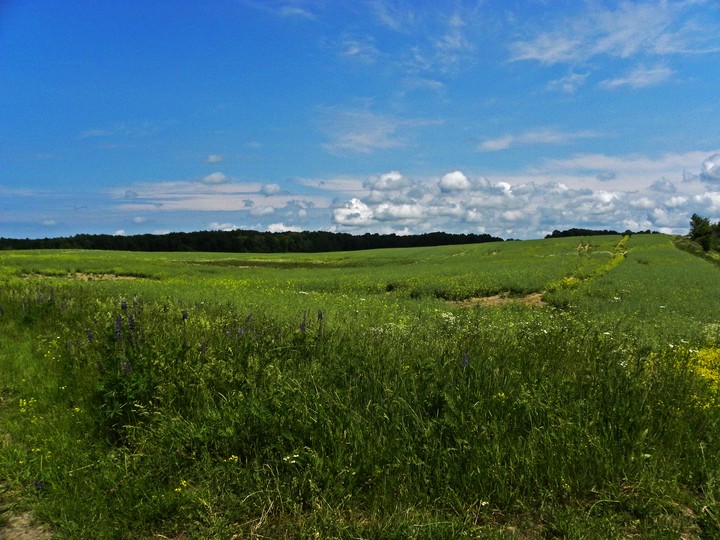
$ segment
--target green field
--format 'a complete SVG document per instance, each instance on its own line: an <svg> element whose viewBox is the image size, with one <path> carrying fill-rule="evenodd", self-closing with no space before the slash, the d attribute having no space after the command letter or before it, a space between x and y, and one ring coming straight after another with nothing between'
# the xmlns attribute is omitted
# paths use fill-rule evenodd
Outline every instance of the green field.
<svg viewBox="0 0 720 540"><path fill-rule="evenodd" d="M292 255L70 251L1 251L0 260L0 528L28 510L61 538L718 538L720 530L720 271L716 265L677 248L673 238L662 234L553 239L428 248Z"/></svg>

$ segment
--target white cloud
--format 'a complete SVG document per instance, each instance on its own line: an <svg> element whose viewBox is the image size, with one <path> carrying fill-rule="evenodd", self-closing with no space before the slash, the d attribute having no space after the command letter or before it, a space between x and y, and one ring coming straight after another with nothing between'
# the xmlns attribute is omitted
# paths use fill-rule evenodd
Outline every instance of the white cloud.
<svg viewBox="0 0 720 540"><path fill-rule="evenodd" d="M517 210L513 210L507 211L501 213L502 219L509 222L515 222L520 220L525 216L524 212Z"/></svg>
<svg viewBox="0 0 720 540"><path fill-rule="evenodd" d="M688 200L688 197L682 196L674 196L669 199L665 202L665 206L670 208L674 208L681 207L687 204Z"/></svg>
<svg viewBox="0 0 720 540"><path fill-rule="evenodd" d="M241 228L236 225L231 223L225 223L213 222L208 225L208 229L215 231L232 231Z"/></svg>
<svg viewBox="0 0 720 540"><path fill-rule="evenodd" d="M212 154L208 155L205 161L206 163L211 164L219 163L223 161L223 157L220 155L215 154Z"/></svg>
<svg viewBox="0 0 720 540"><path fill-rule="evenodd" d="M116 230L113 234L116 236L124 236L126 235L126 231L123 229L118 229L120 230Z"/></svg>
<svg viewBox="0 0 720 540"><path fill-rule="evenodd" d="M358 153L363 154L369 154L384 150L404 147L409 144L416 129L428 125L438 125L440 121L415 118L397 118L389 115L379 114L363 109L350 109L338 107L329 107L322 110L321 128L331 140L321 146L329 153L341 155Z"/></svg>
<svg viewBox="0 0 720 540"><path fill-rule="evenodd" d="M345 37L340 44L340 55L346 58L367 64L371 64L375 62L380 55L380 52L373 43L373 39L368 37L364 38Z"/></svg>
<svg viewBox="0 0 720 540"><path fill-rule="evenodd" d="M283 5L278 9L278 13L284 17L299 17L309 19L315 19L315 15L309 10L299 6L295 5Z"/></svg>
<svg viewBox="0 0 720 540"><path fill-rule="evenodd" d="M701 179L707 182L720 182L720 153L716 153L703 161L702 166Z"/></svg>
<svg viewBox="0 0 720 540"><path fill-rule="evenodd" d="M495 139L487 140L480 144L479 150L486 152L505 150L515 145L520 144L526 145L531 144L561 144L571 142L578 139L592 138L600 136L597 133L589 130L573 132L565 132L547 128L549 129L544 129L532 130L516 135L507 134L501 137Z"/></svg>
<svg viewBox="0 0 720 540"><path fill-rule="evenodd" d="M421 206L414 204L398 204L382 203L377 206L374 214L374 218L380 221L397 220L401 221L410 220L421 220L424 216L424 212Z"/></svg>
<svg viewBox="0 0 720 540"><path fill-rule="evenodd" d="M364 183L364 187L372 190L387 191L395 191L407 188L412 185L412 181L402 175L396 171L391 171L391 172L379 175L372 176Z"/></svg>
<svg viewBox="0 0 720 540"><path fill-rule="evenodd" d="M341 208L337 208L333 210L333 222L339 225L355 227L358 226L367 226L373 224L373 213L370 207L357 198L353 198Z"/></svg>
<svg viewBox="0 0 720 540"><path fill-rule="evenodd" d="M589 74L570 73L566 76L552 81L547 84L547 90L560 91L570 94L574 93L577 89L585 84Z"/></svg>
<svg viewBox="0 0 720 540"><path fill-rule="evenodd" d="M607 56L626 59L637 55L658 55L717 52L717 45L707 46L716 42L717 29L711 24L702 24L693 20L692 2L644 1L623 1L615 4L611 7L605 7L601 4L591 4L579 3L575 5L588 7L553 21L548 29L546 25L534 36L527 40L519 40L510 44L511 61L531 60L550 65L554 64L584 62L600 56Z"/></svg>
<svg viewBox="0 0 720 540"><path fill-rule="evenodd" d="M253 217L264 216L269 215L274 213L276 209L272 206L265 205L263 206L253 206L250 210L250 215L255 216Z"/></svg>
<svg viewBox="0 0 720 540"><path fill-rule="evenodd" d="M630 205L636 208L650 209L655 207L655 201L647 197L641 197L630 202Z"/></svg>
<svg viewBox="0 0 720 540"><path fill-rule="evenodd" d="M415 12L410 9L408 5L401 5L385 1L375 0L370 3L373 12L380 22L380 23L393 30L400 32L406 32L415 26L418 18Z"/></svg>
<svg viewBox="0 0 720 540"><path fill-rule="evenodd" d="M285 232L299 232L303 231L301 227L284 225L281 221L280 223L272 223L267 226L267 231L272 233Z"/></svg>
<svg viewBox="0 0 720 540"><path fill-rule="evenodd" d="M228 179L226 175L220 172L214 172L202 178L201 182L205 184L220 184L224 183L228 181Z"/></svg>
<svg viewBox="0 0 720 540"><path fill-rule="evenodd" d="M282 189L278 184L265 184L260 190L262 194L267 196L274 195L281 193Z"/></svg>
<svg viewBox="0 0 720 540"><path fill-rule="evenodd" d="M665 81L673 74L673 70L663 65L656 65L651 67L639 66L637 67L624 77L607 80L602 82L602 85L607 88L617 88L623 86L629 86L635 88L642 88L656 85Z"/></svg>
<svg viewBox="0 0 720 540"><path fill-rule="evenodd" d="M148 219L142 216L136 216L132 218L133 223L136 224L142 224L146 222L147 220Z"/></svg>
<svg viewBox="0 0 720 540"><path fill-rule="evenodd" d="M333 108L326 110L326 119L324 129L332 141L323 144L323 148L330 153L354 153L369 154L379 150L384 150L405 146L405 141L397 135L397 131L402 123L396 119L388 116L376 114L368 111Z"/></svg>
<svg viewBox="0 0 720 540"><path fill-rule="evenodd" d="M458 171L454 171L444 175L439 181L438 186L443 193L458 191L465 191L471 189L472 185L464 173Z"/></svg>

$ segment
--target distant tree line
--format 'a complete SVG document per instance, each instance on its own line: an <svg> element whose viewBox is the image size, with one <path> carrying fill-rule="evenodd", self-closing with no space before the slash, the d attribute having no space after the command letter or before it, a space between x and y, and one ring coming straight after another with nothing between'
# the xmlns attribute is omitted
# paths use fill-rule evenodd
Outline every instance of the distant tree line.
<svg viewBox="0 0 720 540"><path fill-rule="evenodd" d="M251 253L275 253L348 251L383 248L422 247L493 242L500 242L504 239L485 234L454 234L442 232L434 232L417 235L373 234L354 235L321 231L287 232L272 233L249 230L178 232L158 235L148 234L126 236L81 234L70 237L35 239L20 239L0 238L0 249L73 249L143 251L156 252L189 251Z"/></svg>
<svg viewBox="0 0 720 540"><path fill-rule="evenodd" d="M564 237L587 236L614 235L624 235L622 236L637 234L660 234L656 231L647 230L643 231L635 232L628 230L621 232L613 230L597 230L578 228L572 228L563 231L555 230L550 234L546 235L545 238L560 238Z"/></svg>
<svg viewBox="0 0 720 540"><path fill-rule="evenodd" d="M691 217L689 235L690 239L698 243L706 253L711 250L720 251L720 221L716 223L712 224L708 218L702 217L695 213Z"/></svg>

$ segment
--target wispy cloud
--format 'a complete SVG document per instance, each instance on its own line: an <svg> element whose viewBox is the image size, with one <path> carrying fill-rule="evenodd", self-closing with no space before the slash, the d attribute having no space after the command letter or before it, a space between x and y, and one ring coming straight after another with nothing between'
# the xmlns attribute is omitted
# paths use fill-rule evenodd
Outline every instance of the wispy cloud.
<svg viewBox="0 0 720 540"><path fill-rule="evenodd" d="M142 137L157 133L162 130L163 125L157 124L147 121L126 121L104 127L87 129L81 132L79 136L80 139L87 139L117 137Z"/></svg>
<svg viewBox="0 0 720 540"><path fill-rule="evenodd" d="M381 54L376 46L372 37L355 37L345 36L339 44L340 56L348 59L366 64L373 64Z"/></svg>
<svg viewBox="0 0 720 540"><path fill-rule="evenodd" d="M547 86L547 90L559 91L557 90L570 94L574 93L577 89L586 84L589 73L570 73L564 77L551 81Z"/></svg>
<svg viewBox="0 0 720 540"><path fill-rule="evenodd" d="M334 154L369 154L379 151L407 146L413 135L410 128L418 128L439 123L433 120L397 118L389 115L376 113L363 109L350 109L339 107L329 107L322 110L322 130L326 133L330 140L321 146L328 152Z"/></svg>
<svg viewBox="0 0 720 540"><path fill-rule="evenodd" d="M380 23L386 27L399 32L406 32L413 28L418 22L418 17L416 12L409 8L407 4L404 5L399 2L395 2L387 0L382 1L377 0L369 3L372 11Z"/></svg>
<svg viewBox="0 0 720 540"><path fill-rule="evenodd" d="M308 19L316 19L316 14L312 9L318 4L307 0L239 0L242 5L276 15L282 17L292 17Z"/></svg>
<svg viewBox="0 0 720 540"><path fill-rule="evenodd" d="M515 135L509 134L497 138L484 141L479 145L479 150L486 152L491 152L505 150L517 145L548 144L565 144L580 139L592 138L601 136L597 133L589 130L572 132L565 132L552 129L538 129Z"/></svg>
<svg viewBox="0 0 720 540"><path fill-rule="evenodd" d="M635 88L642 88L657 85L669 79L673 75L673 70L664 65L659 64L651 67L642 66L638 66L625 76L617 78L606 80L601 83L605 88L617 88L623 86L629 86Z"/></svg>
<svg viewBox="0 0 720 540"><path fill-rule="evenodd" d="M574 15L558 19L550 29L544 29L528 40L517 40L510 44L510 61L534 60L549 65L562 63L583 62L599 56L608 56L620 58L629 58L637 55L698 54L717 51L717 29L711 25L695 23L692 12L693 2L661 1L623 1L611 8L595 5Z"/></svg>

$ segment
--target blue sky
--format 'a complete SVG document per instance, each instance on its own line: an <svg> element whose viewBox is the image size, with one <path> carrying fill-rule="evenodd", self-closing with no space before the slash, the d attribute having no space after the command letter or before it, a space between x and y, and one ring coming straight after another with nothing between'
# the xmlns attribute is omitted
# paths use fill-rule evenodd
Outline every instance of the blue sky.
<svg viewBox="0 0 720 540"><path fill-rule="evenodd" d="M397 0L210 0L206 1L6 0L0 3L0 237L61 237L79 233L134 234L218 229L321 230L356 233L476 232L516 238L538 238L553 230L574 227L626 229L686 233L692 212L720 220L720 2L709 0L592 1L572 0L401 1Z"/></svg>

